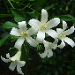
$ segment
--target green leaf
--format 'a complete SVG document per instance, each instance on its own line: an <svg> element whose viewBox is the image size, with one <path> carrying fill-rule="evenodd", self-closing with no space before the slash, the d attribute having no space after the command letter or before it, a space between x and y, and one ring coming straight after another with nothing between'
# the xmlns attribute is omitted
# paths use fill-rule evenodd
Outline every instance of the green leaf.
<svg viewBox="0 0 75 75"><path fill-rule="evenodd" d="M31 1L36 1L34 0L28 0Z"/></svg>
<svg viewBox="0 0 75 75"><path fill-rule="evenodd" d="M14 20L17 22L25 21L25 11L24 11L21 9L17 9L13 8L15 9L11 9L11 11L14 16Z"/></svg>
<svg viewBox="0 0 75 75"><path fill-rule="evenodd" d="M63 18L61 18L61 22L62 20L69 21L75 21L75 19Z"/></svg>
<svg viewBox="0 0 75 75"><path fill-rule="evenodd" d="M33 12L27 12L30 16L36 18L37 20L39 16L39 12L36 10L31 11Z"/></svg>
<svg viewBox="0 0 75 75"><path fill-rule="evenodd" d="M22 44L21 53L21 60L26 61L28 60L29 56L29 49L28 44L25 40L23 46Z"/></svg>
<svg viewBox="0 0 75 75"><path fill-rule="evenodd" d="M57 3L53 4L49 6L44 8L47 10L47 11L55 6Z"/></svg>
<svg viewBox="0 0 75 75"><path fill-rule="evenodd" d="M18 25L12 22L8 21L4 23L2 27L4 28L8 28L6 29L14 27L18 27Z"/></svg>
<svg viewBox="0 0 75 75"><path fill-rule="evenodd" d="M11 1L16 2L23 1L23 2L27 0L8 0Z"/></svg>
<svg viewBox="0 0 75 75"><path fill-rule="evenodd" d="M75 21L75 18L71 15L67 14L69 15L62 15L58 17L62 20L69 21Z"/></svg>
<svg viewBox="0 0 75 75"><path fill-rule="evenodd" d="M15 55L18 51L18 48L17 50L14 46L11 50L9 49L10 52L8 53L12 56L11 57Z"/></svg>
<svg viewBox="0 0 75 75"><path fill-rule="evenodd" d="M44 4L46 1L47 0L36 0L35 7L37 8Z"/></svg>
<svg viewBox="0 0 75 75"><path fill-rule="evenodd" d="M12 14L0 14L0 18L8 17L12 16Z"/></svg>
<svg viewBox="0 0 75 75"><path fill-rule="evenodd" d="M68 14L69 15L64 15L58 16L61 18L73 18L74 20L74 17L72 15Z"/></svg>
<svg viewBox="0 0 75 75"><path fill-rule="evenodd" d="M0 42L0 48L2 46L5 40L9 37L11 36L9 35L7 35L1 39Z"/></svg>

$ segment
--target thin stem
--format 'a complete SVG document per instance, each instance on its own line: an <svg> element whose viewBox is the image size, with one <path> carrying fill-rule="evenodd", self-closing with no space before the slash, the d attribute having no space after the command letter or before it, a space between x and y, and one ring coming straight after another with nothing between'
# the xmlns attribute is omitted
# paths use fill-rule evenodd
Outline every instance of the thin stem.
<svg viewBox="0 0 75 75"><path fill-rule="evenodd" d="M10 0L8 0L9 3L12 7L13 9L14 7Z"/></svg>

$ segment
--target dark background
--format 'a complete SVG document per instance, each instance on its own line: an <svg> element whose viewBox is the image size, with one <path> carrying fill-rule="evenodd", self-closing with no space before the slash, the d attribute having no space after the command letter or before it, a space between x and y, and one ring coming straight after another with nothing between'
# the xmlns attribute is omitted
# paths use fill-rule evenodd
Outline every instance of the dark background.
<svg viewBox="0 0 75 75"><path fill-rule="evenodd" d="M36 49L32 48L30 48L31 50L29 52L29 57L33 60L28 60L26 64L22 69L25 74L26 75L75 75L75 48L71 48L67 43L66 46L66 47L62 49L58 49L53 51L54 53L53 57L49 58L47 58L41 59L38 54L38 51ZM68 28L75 24L75 0L31 0L33 1L29 0L10 0L13 5L15 8L15 10L19 9L23 9L24 12L25 10L25 15L27 16L26 19L27 21L31 18L35 17L39 19L40 19L40 14L42 8L43 10L43 8L48 10L49 18L50 19L54 17L58 17L62 20L60 21L65 20L67 22L68 26ZM17 23L18 22L15 22L14 17L12 14L10 9L12 8L12 7L8 1L9 0L0 0L0 40L8 34L9 34L10 30L11 29L2 28L3 24L7 21L9 21L13 22ZM16 68L14 72L12 72L8 67L10 63L4 63L0 58L0 75L21 75L17 73ZM0 48L0 56L7 57L4 55L9 52L9 48L14 46L14 42L11 41L11 37L9 37L3 44ZM73 34L69 36L69 37L75 41L75 31ZM57 27L61 27L62 23ZM6 15L3 15L4 14ZM11 15L8 15L9 14Z"/></svg>

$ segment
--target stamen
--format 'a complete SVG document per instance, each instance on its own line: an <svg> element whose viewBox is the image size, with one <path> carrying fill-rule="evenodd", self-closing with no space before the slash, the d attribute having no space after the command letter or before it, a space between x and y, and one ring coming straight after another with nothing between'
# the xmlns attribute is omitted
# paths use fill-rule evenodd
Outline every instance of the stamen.
<svg viewBox="0 0 75 75"><path fill-rule="evenodd" d="M21 35L24 35L24 32L22 32Z"/></svg>
<svg viewBox="0 0 75 75"><path fill-rule="evenodd" d="M50 47L51 50L54 48Z"/></svg>
<svg viewBox="0 0 75 75"><path fill-rule="evenodd" d="M17 61L13 61L13 64L17 63L15 62Z"/></svg>
<svg viewBox="0 0 75 75"><path fill-rule="evenodd" d="M66 37L66 35L63 35L63 37Z"/></svg>
<svg viewBox="0 0 75 75"><path fill-rule="evenodd" d="M66 35L61 35L61 37L66 37Z"/></svg>
<svg viewBox="0 0 75 75"><path fill-rule="evenodd" d="M23 36L27 36L27 33L25 32L21 32L22 37Z"/></svg>
<svg viewBox="0 0 75 75"><path fill-rule="evenodd" d="M42 27L41 25L40 30L44 30L48 27L45 25L43 26Z"/></svg>

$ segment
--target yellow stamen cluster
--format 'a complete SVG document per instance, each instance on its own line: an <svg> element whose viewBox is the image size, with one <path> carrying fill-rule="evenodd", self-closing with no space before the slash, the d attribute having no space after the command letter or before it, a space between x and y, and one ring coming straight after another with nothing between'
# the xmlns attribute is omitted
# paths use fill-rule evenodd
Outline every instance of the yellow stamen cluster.
<svg viewBox="0 0 75 75"><path fill-rule="evenodd" d="M61 37L66 37L66 35L61 35Z"/></svg>
<svg viewBox="0 0 75 75"><path fill-rule="evenodd" d="M13 64L17 63L15 62L17 61L13 61Z"/></svg>
<svg viewBox="0 0 75 75"><path fill-rule="evenodd" d="M41 25L40 30L44 30L48 27L45 25L43 26L42 27Z"/></svg>
<svg viewBox="0 0 75 75"><path fill-rule="evenodd" d="M27 36L27 33L25 32L21 32L22 37L23 36Z"/></svg>
<svg viewBox="0 0 75 75"><path fill-rule="evenodd" d="M51 50L54 48L50 47Z"/></svg>

